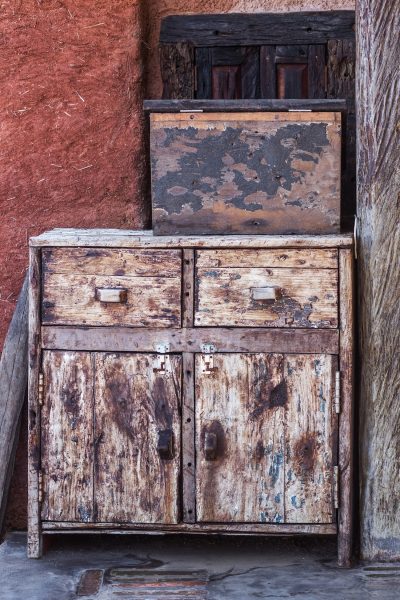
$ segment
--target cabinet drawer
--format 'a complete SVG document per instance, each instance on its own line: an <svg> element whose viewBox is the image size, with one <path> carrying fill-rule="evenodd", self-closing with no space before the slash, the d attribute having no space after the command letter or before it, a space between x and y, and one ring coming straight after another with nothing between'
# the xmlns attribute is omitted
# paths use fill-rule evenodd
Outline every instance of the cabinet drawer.
<svg viewBox="0 0 400 600"><path fill-rule="evenodd" d="M197 251L196 270L196 289L195 326L228 326L334 328L338 327L338 289L337 250L297 250L293 249L277 250L201 250Z"/></svg>
<svg viewBox="0 0 400 600"><path fill-rule="evenodd" d="M123 325L131 326L178 327L181 322L181 250L151 250L68 248L43 249L42 256L43 282L42 297L42 323L47 324L102 326Z"/></svg>

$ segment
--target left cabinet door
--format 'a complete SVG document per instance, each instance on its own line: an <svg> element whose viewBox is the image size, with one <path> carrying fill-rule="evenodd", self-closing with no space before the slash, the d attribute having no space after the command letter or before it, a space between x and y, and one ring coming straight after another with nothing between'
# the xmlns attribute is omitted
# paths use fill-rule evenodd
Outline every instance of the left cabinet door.
<svg viewBox="0 0 400 600"><path fill-rule="evenodd" d="M92 522L94 518L93 501L94 418L94 356L87 352L44 351L42 367L45 385L41 421L41 460L43 479L42 519L46 521Z"/></svg>
<svg viewBox="0 0 400 600"><path fill-rule="evenodd" d="M100 353L57 351L44 351L43 358L44 395L41 416L41 464L43 480L42 520L63 522L144 523L177 523L180 516L180 500L179 487L181 452L181 355L169 355L161 359L157 354Z"/></svg>

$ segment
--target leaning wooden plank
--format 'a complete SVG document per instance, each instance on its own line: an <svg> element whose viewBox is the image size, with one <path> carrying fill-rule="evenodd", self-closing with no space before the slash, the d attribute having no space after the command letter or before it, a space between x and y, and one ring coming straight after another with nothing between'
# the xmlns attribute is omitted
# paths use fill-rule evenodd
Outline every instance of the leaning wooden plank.
<svg viewBox="0 0 400 600"><path fill-rule="evenodd" d="M15 456L16 445L19 431L21 410L24 402L27 383L27 354L28 332L28 273L24 281L12 320L6 337L0 362L0 493L0 532L3 526L8 494Z"/></svg>

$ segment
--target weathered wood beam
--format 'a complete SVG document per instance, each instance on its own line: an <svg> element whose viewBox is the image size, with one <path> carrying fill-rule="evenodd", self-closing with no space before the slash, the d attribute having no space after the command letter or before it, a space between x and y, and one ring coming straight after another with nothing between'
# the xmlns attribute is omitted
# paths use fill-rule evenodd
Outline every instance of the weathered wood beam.
<svg viewBox="0 0 400 600"><path fill-rule="evenodd" d="M361 369L360 384L361 441L360 450L361 473L361 557L366 560L400 560L400 372L399 368L400 348L400 270L399 266L400 246L399 226L400 218L400 157L399 144L400 122L400 75L399 68L400 46L399 26L400 0L358 0L357 25L357 47L358 179L359 259L359 289Z"/></svg>
<svg viewBox="0 0 400 600"><path fill-rule="evenodd" d="M20 417L27 385L28 361L27 347L28 333L28 276L26 276L7 335L0 361L0 532L3 528L4 520L10 483L13 469L20 425Z"/></svg>

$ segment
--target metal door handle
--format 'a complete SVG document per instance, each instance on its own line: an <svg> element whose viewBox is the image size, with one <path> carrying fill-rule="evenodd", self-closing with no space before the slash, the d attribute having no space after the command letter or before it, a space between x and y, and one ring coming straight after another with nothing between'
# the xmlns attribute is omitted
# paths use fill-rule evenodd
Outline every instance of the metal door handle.
<svg viewBox="0 0 400 600"><path fill-rule="evenodd" d="M96 299L101 302L108 303L127 303L127 296L128 290L124 288L96 288L95 293Z"/></svg>
<svg viewBox="0 0 400 600"><path fill-rule="evenodd" d="M209 461L215 460L217 456L217 452L218 442L217 434L212 432L206 432L204 439L204 451L205 459Z"/></svg>
<svg viewBox="0 0 400 600"><path fill-rule="evenodd" d="M170 428L166 430L162 430L158 432L158 440L157 449L159 453L161 459L165 460L169 460L173 459L173 432Z"/></svg>
<svg viewBox="0 0 400 600"><path fill-rule="evenodd" d="M251 288L251 295L252 299L258 301L273 302L281 297L282 293L281 289L277 286L267 286L265 287L255 288Z"/></svg>

